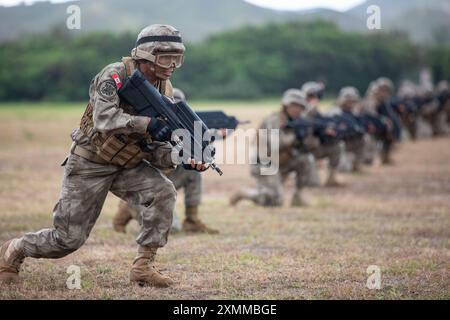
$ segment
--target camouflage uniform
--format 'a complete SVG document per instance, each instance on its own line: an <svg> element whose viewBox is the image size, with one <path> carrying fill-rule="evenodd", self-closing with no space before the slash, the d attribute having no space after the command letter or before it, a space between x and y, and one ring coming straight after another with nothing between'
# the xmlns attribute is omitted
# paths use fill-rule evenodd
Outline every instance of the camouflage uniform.
<svg viewBox="0 0 450 320"><path fill-rule="evenodd" d="M180 166L174 171L169 173L167 177L173 184L176 190L184 188L184 203L185 207L195 207L200 206L202 194L202 177L200 172L190 170L186 170ZM128 208L127 202L121 201L119 211L126 211L128 217L126 221L117 222L118 224L123 225L127 223L131 219L135 219L139 221L139 218L138 214L139 208L132 205ZM180 230L181 226L175 211L174 210L173 215L172 229L176 231Z"/></svg>
<svg viewBox="0 0 450 320"><path fill-rule="evenodd" d="M315 159L328 159L329 163L329 172L335 172L338 166L344 150L344 144L340 141L335 141L328 144L322 144L316 148L312 150L312 154L314 155ZM318 113L318 109L313 108L308 111L308 117L313 118L316 113Z"/></svg>
<svg viewBox="0 0 450 320"><path fill-rule="evenodd" d="M99 215L109 191L139 209L141 230L136 240L139 245L138 253L131 269L130 276L131 281L158 286L168 286L174 282L170 279L157 272L152 264L158 247L164 246L167 242L176 200L176 191L173 184L159 169L175 168L171 158L172 147L170 143L153 141L147 130L151 119L133 114L133 108L120 99L117 92L136 65L134 60L125 58L120 62L110 64L94 77L89 88L89 102L79 128L71 134L73 142L69 155L65 162L65 169L59 201L54 208L54 227L26 234L21 239L14 239L4 244L0 249L0 281L17 280L20 265L25 257L42 258L61 258L73 252L82 246L87 239ZM182 42L167 42L155 40L149 43L135 45L141 50L138 54L150 55L155 47L185 52ZM171 26L153 25L144 29L138 36L138 40L147 36L166 36L179 37L179 32ZM157 81L156 86L162 94L172 96L170 81ZM145 143L148 147L143 152L135 142ZM135 47L131 54L136 54Z"/></svg>
<svg viewBox="0 0 450 320"><path fill-rule="evenodd" d="M278 152L279 156L278 170L276 174L270 175L261 175L261 169L264 165L259 162L251 166L251 175L257 179L257 189L244 189L233 195L230 200L231 205L237 204L240 200L247 199L252 201L256 204L263 206L282 206L284 192L283 187L283 183L292 172L295 176L296 180L296 191L292 200L292 206L300 206L304 204L301 194L301 190L307 183L306 173L313 164L313 159L311 154L300 151L297 138L292 130L284 128L288 121L287 113L284 110L274 113L264 119L259 129L266 129L267 135L259 131L256 140L257 145L265 144L269 151L272 144L270 130L275 129L279 129L279 145L275 152ZM303 95L300 90L290 89L283 95L283 105L287 105L292 102L300 105L305 106L306 102ZM272 166L275 160L272 158Z"/></svg>
<svg viewBox="0 0 450 320"><path fill-rule="evenodd" d="M380 142L375 136L371 134L364 135L363 163L367 165L372 165L380 150ZM367 113L371 115L377 115L373 97L375 89L375 81L369 82L369 84L364 97L361 102L357 107L357 114L363 114Z"/></svg>
<svg viewBox="0 0 450 320"><path fill-rule="evenodd" d="M329 186L335 186L339 185L335 177L340 161L344 153L344 144L340 141L333 141L326 144L319 144L317 147L310 150L316 160L321 159L328 159L328 165L329 173L326 185ZM316 82L307 82L301 87L308 100L308 104L311 97L321 98L322 92L324 89L324 85ZM317 106L309 105L309 109L305 116L313 119L320 114ZM309 170L314 170L306 175L311 177L318 177L317 166L313 166ZM318 178L314 179L318 181Z"/></svg>
<svg viewBox="0 0 450 320"><path fill-rule="evenodd" d="M257 179L257 189L248 191L248 198L258 205L265 206L283 206L283 183L291 173L295 174L297 194L308 183L307 174L307 170L311 168L313 159L310 154L301 152L296 146L296 138L294 133L281 128L279 136L279 146L280 154L279 173L274 175L259 175L261 164L257 164L252 166L251 174ZM277 112L271 115L263 121L259 129L280 129L287 120L285 114ZM270 140L269 136L265 139Z"/></svg>
<svg viewBox="0 0 450 320"><path fill-rule="evenodd" d="M447 117L449 112L449 101L448 97L449 87L448 82L442 80L438 85L434 91L430 92L427 90L425 90L425 95L432 96L432 100L425 106L430 109L428 112L426 119L431 125L433 135L436 136L446 135L449 134L450 130ZM446 94L448 98L443 98Z"/></svg>
<svg viewBox="0 0 450 320"><path fill-rule="evenodd" d="M22 245L26 256L37 258L60 258L76 250L85 242L100 213L108 191L140 208L142 229L136 241L141 245L152 245L161 247L166 244L169 230L172 222L172 212L175 204L176 192L173 185L157 168L173 166L170 158L171 144L154 142L150 144L156 149L148 157L150 164L142 162L133 168L125 169L115 165L92 162L74 154L69 155L66 165L60 198L54 210L54 229L45 229L35 233L28 233L22 239ZM116 86L112 79L112 74L119 74L121 81L125 81L125 64L119 62L107 66L95 77L90 86L90 104L93 108L93 117L94 130L102 133L119 132L125 135L134 134L145 136L148 122L145 117L135 116L125 111L126 106L121 103L116 91ZM78 127L71 135L74 142L72 150L77 146L95 153L97 147L92 143L92 139Z"/></svg>
<svg viewBox="0 0 450 320"><path fill-rule="evenodd" d="M418 128L418 107L415 101L417 94L417 89L414 83L410 81L403 81L397 92L397 96L402 109L399 113L401 120L405 130L403 135L407 134L413 141L417 138Z"/></svg>
<svg viewBox="0 0 450 320"><path fill-rule="evenodd" d="M396 141L400 140L401 134L401 128L402 128L400 120L392 107L390 100L393 94L394 86L391 80L381 77L369 85L366 96L361 105L361 109L363 113L367 113L378 117L387 125L388 129L386 135L382 137L378 137L368 145L370 149L378 151L378 148L372 149L374 145L373 143L375 140L377 144L381 144L381 159L383 164L389 164L392 162L391 155ZM373 151L372 156L376 156Z"/></svg>
<svg viewBox="0 0 450 320"><path fill-rule="evenodd" d="M447 129L447 134L450 130L449 131L450 123L450 85L448 81L443 80L439 82L436 88L436 92L443 114L444 119L445 117Z"/></svg>
<svg viewBox="0 0 450 320"><path fill-rule="evenodd" d="M345 87L340 90L339 95L337 101L337 106L330 110L330 115L344 115L348 113L352 115L357 115L355 108L360 99L359 93L357 89L353 87ZM364 160L364 152L365 142L367 138L363 134L349 139L345 141L345 152L352 154L354 159L353 163L349 167L354 171L360 170L361 165ZM345 156L340 158L342 164L343 159L348 158Z"/></svg>

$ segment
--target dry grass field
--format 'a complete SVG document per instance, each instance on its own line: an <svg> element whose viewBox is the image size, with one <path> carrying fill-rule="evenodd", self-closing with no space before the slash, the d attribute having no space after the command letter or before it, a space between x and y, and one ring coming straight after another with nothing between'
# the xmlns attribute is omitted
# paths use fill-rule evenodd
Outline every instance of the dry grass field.
<svg viewBox="0 0 450 320"><path fill-rule="evenodd" d="M347 187L334 189L315 188L306 190L305 194L310 205L302 209L287 206L293 191L291 183L286 186L286 206L277 209L261 208L244 201L235 208L228 207L228 198L236 187L254 185L247 165L223 166L224 175L220 177L214 172L205 172L202 217L208 224L221 230L219 236L179 234L171 236L158 258L158 265L176 280L176 285L167 289L141 288L130 285L126 279L136 248L134 239L139 227L133 221L125 235L115 233L110 226L119 199L110 195L89 240L79 251L59 260L26 260L21 276L23 280L20 285L0 287L0 299L283 299L450 299L450 138L405 143L399 146L395 156L396 166L382 167L377 164L359 175L345 174L340 177ZM83 105L45 105L31 106L23 104L0 106L0 241L52 225L52 209L58 198L63 169L60 164L64 159L70 145L69 134L78 123L83 110ZM261 118L276 108L276 103L267 102L260 104L210 104L251 123L245 127L257 127ZM81 266L82 289L70 290L66 288L67 268L71 265ZM381 290L366 289L367 267L375 264L381 269ZM181 193L176 208L181 218L183 211Z"/></svg>

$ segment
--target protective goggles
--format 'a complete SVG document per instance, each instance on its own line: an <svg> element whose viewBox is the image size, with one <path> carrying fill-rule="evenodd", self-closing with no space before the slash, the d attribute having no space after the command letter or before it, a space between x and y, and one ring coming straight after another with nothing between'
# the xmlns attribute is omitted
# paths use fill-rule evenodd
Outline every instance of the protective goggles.
<svg viewBox="0 0 450 320"><path fill-rule="evenodd" d="M184 61L184 54L163 53L156 53L154 63L159 66L163 68L170 68L172 65L176 68L180 68Z"/></svg>
<svg viewBox="0 0 450 320"><path fill-rule="evenodd" d="M184 61L184 53L160 53L152 54L146 51L136 48L132 49L132 56L138 58L147 60L152 62L161 67L166 68L170 68L173 64L177 68L181 67L181 66Z"/></svg>

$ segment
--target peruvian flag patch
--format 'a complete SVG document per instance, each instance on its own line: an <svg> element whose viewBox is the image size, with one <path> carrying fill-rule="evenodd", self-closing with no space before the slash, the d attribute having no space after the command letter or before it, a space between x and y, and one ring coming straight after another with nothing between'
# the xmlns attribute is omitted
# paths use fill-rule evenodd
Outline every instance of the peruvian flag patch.
<svg viewBox="0 0 450 320"><path fill-rule="evenodd" d="M112 76L112 77L115 82L117 89L120 89L122 87L122 83L118 74L117 73L113 73Z"/></svg>

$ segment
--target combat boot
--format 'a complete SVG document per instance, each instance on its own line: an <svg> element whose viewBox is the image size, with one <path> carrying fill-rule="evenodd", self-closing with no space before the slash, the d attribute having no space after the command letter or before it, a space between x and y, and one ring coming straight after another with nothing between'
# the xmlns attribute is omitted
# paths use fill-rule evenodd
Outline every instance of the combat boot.
<svg viewBox="0 0 450 320"><path fill-rule="evenodd" d="M247 194L242 190L240 190L232 195L229 202L231 206L235 206L242 200L247 199L249 198Z"/></svg>
<svg viewBox="0 0 450 320"><path fill-rule="evenodd" d="M219 233L219 231L215 229L213 229L205 225L198 217L198 206L193 206L195 207L186 207L186 209L185 213L186 217L183 223L183 231L187 232L200 233L215 234Z"/></svg>
<svg viewBox="0 0 450 320"><path fill-rule="evenodd" d="M20 239L15 239L5 242L0 248L0 283L7 284L19 281L19 275L20 267L23 262L25 258L25 254L20 247Z"/></svg>
<svg viewBox="0 0 450 320"><path fill-rule="evenodd" d="M382 152L381 155L381 161L383 165L394 165L394 162L391 157L389 152Z"/></svg>
<svg viewBox="0 0 450 320"><path fill-rule="evenodd" d="M355 173L363 173L363 169L362 165L360 161L356 161L356 159L353 164L352 172Z"/></svg>
<svg viewBox="0 0 450 320"><path fill-rule="evenodd" d="M308 204L304 199L301 193L301 190L296 190L296 191L293 196L291 203L291 206L294 207L304 207L308 205Z"/></svg>
<svg viewBox="0 0 450 320"><path fill-rule="evenodd" d="M325 182L325 187L342 187L343 185L343 184L337 181L335 172L333 171L331 171L328 178L326 184Z"/></svg>
<svg viewBox="0 0 450 320"><path fill-rule="evenodd" d="M126 228L127 224L131 221L133 217L132 214L132 210L129 206L125 201L121 201L119 204L118 210L113 219L113 227L116 232L122 233L126 233Z"/></svg>
<svg viewBox="0 0 450 320"><path fill-rule="evenodd" d="M156 269L154 265L154 262L157 250L157 247L145 246L139 246L138 250L138 254L135 259L132 266L130 273L130 282L136 283L141 286L167 287L171 286L174 282L169 276L165 276Z"/></svg>
<svg viewBox="0 0 450 320"><path fill-rule="evenodd" d="M321 182L318 170L315 165L315 163L313 163L311 168L307 170L308 174L305 186L313 188L317 188L321 186Z"/></svg>

